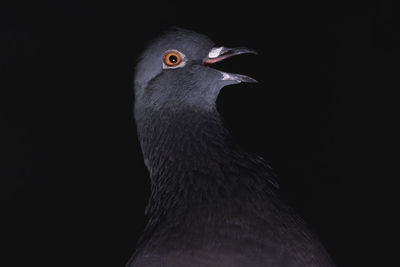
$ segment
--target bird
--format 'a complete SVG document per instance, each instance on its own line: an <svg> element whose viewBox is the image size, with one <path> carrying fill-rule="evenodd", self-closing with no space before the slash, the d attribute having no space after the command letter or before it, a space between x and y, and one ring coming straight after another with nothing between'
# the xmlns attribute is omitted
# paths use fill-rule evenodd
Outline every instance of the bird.
<svg viewBox="0 0 400 267"><path fill-rule="evenodd" d="M246 47L230 48L216 45L208 36L190 30L175 27L166 31L151 41L138 58L134 76L134 114L139 142L150 179L151 192L146 210L147 224L126 267L296 267L331 267L335 266L330 256L316 235L298 215L280 198L277 180L269 164L260 156L243 150L235 141L225 126L217 107L216 101L222 87L242 83L256 83L255 79L245 75L226 72L216 69L214 64L230 57L245 54L257 54L254 50Z"/></svg>

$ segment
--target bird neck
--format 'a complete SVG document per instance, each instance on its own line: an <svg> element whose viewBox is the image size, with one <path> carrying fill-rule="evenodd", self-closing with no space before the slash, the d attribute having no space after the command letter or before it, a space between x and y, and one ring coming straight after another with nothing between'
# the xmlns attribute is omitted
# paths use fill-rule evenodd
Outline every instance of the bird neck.
<svg viewBox="0 0 400 267"><path fill-rule="evenodd" d="M219 114L216 109L203 110L191 108L192 109L172 110L136 110L136 118L138 133L146 166L149 170L152 183L152 197L148 206L162 205L162 209L171 209L181 205L187 206L206 205L213 203L213 205L231 205L234 200L242 201L246 199L250 202L256 203L266 195L261 192L265 186L268 176L266 165L260 158L242 152L234 142L228 132L224 127ZM151 203L157 201L158 204Z"/></svg>
<svg viewBox="0 0 400 267"><path fill-rule="evenodd" d="M161 179L168 175L170 179L174 178L175 180L181 175L190 176L200 172L206 172L211 168L216 169L218 165L225 161L229 160L231 150L235 148L229 134L222 124L219 114L215 109L209 110L192 109L182 110L169 110L164 109L147 111L145 119L136 117L137 121L138 133L146 166L149 170L153 182L159 183Z"/></svg>

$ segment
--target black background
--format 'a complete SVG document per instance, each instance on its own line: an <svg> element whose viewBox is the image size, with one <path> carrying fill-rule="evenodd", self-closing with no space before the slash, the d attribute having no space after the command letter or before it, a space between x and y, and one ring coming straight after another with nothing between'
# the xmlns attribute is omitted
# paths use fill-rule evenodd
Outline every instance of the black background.
<svg viewBox="0 0 400 267"><path fill-rule="evenodd" d="M278 176L284 198L304 217L318 234L338 266L388 266L395 247L390 241L395 240L392 214L396 213L394 182L399 177L390 168L396 166L395 131L398 121L395 109L398 101L394 94L399 88L398 73L400 38L395 8L389 2L305 1L255 3L244 1L225 3L190 2L138 3L71 1L25 2L0 3L0 124L2 136L0 147L2 214L2 240L6 248L3 252L8 266L122 266L130 256L144 224L143 214L149 192L148 174L143 164L133 119L133 73L136 57L149 41L170 26L176 25L206 34L219 44L227 46L247 46L256 49L260 55L233 58L219 65L223 70L247 74L259 80L260 84L240 85L224 88L218 101L218 107L236 140L246 149L257 153L270 161Z"/></svg>

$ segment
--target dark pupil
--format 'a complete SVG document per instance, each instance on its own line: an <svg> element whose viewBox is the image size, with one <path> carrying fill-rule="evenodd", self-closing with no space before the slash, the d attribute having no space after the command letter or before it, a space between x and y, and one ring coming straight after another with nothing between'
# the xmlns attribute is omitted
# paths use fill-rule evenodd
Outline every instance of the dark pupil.
<svg viewBox="0 0 400 267"><path fill-rule="evenodd" d="M175 63L179 60L178 59L175 55L171 55L170 57L169 55L169 60L171 63Z"/></svg>

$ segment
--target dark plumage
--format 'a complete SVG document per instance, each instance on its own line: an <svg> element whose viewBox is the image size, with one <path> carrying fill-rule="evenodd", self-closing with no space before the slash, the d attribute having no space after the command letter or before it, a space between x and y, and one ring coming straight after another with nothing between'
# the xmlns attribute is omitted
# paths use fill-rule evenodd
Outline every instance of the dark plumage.
<svg viewBox="0 0 400 267"><path fill-rule="evenodd" d="M135 77L135 118L145 163L150 173L152 192L146 212L149 219L144 233L127 267L163 266L186 267L228 267L305 266L334 266L321 244L298 217L277 196L277 185L269 167L262 158L242 151L233 141L225 128L217 111L216 102L220 89L229 84L255 81L244 75L228 74L207 66L232 55L253 52L245 48L236 49L214 48L214 43L206 36L182 29L174 29L155 40L143 53L137 66ZM166 57L170 51L183 60L176 66L177 57L171 57L172 64Z"/></svg>

